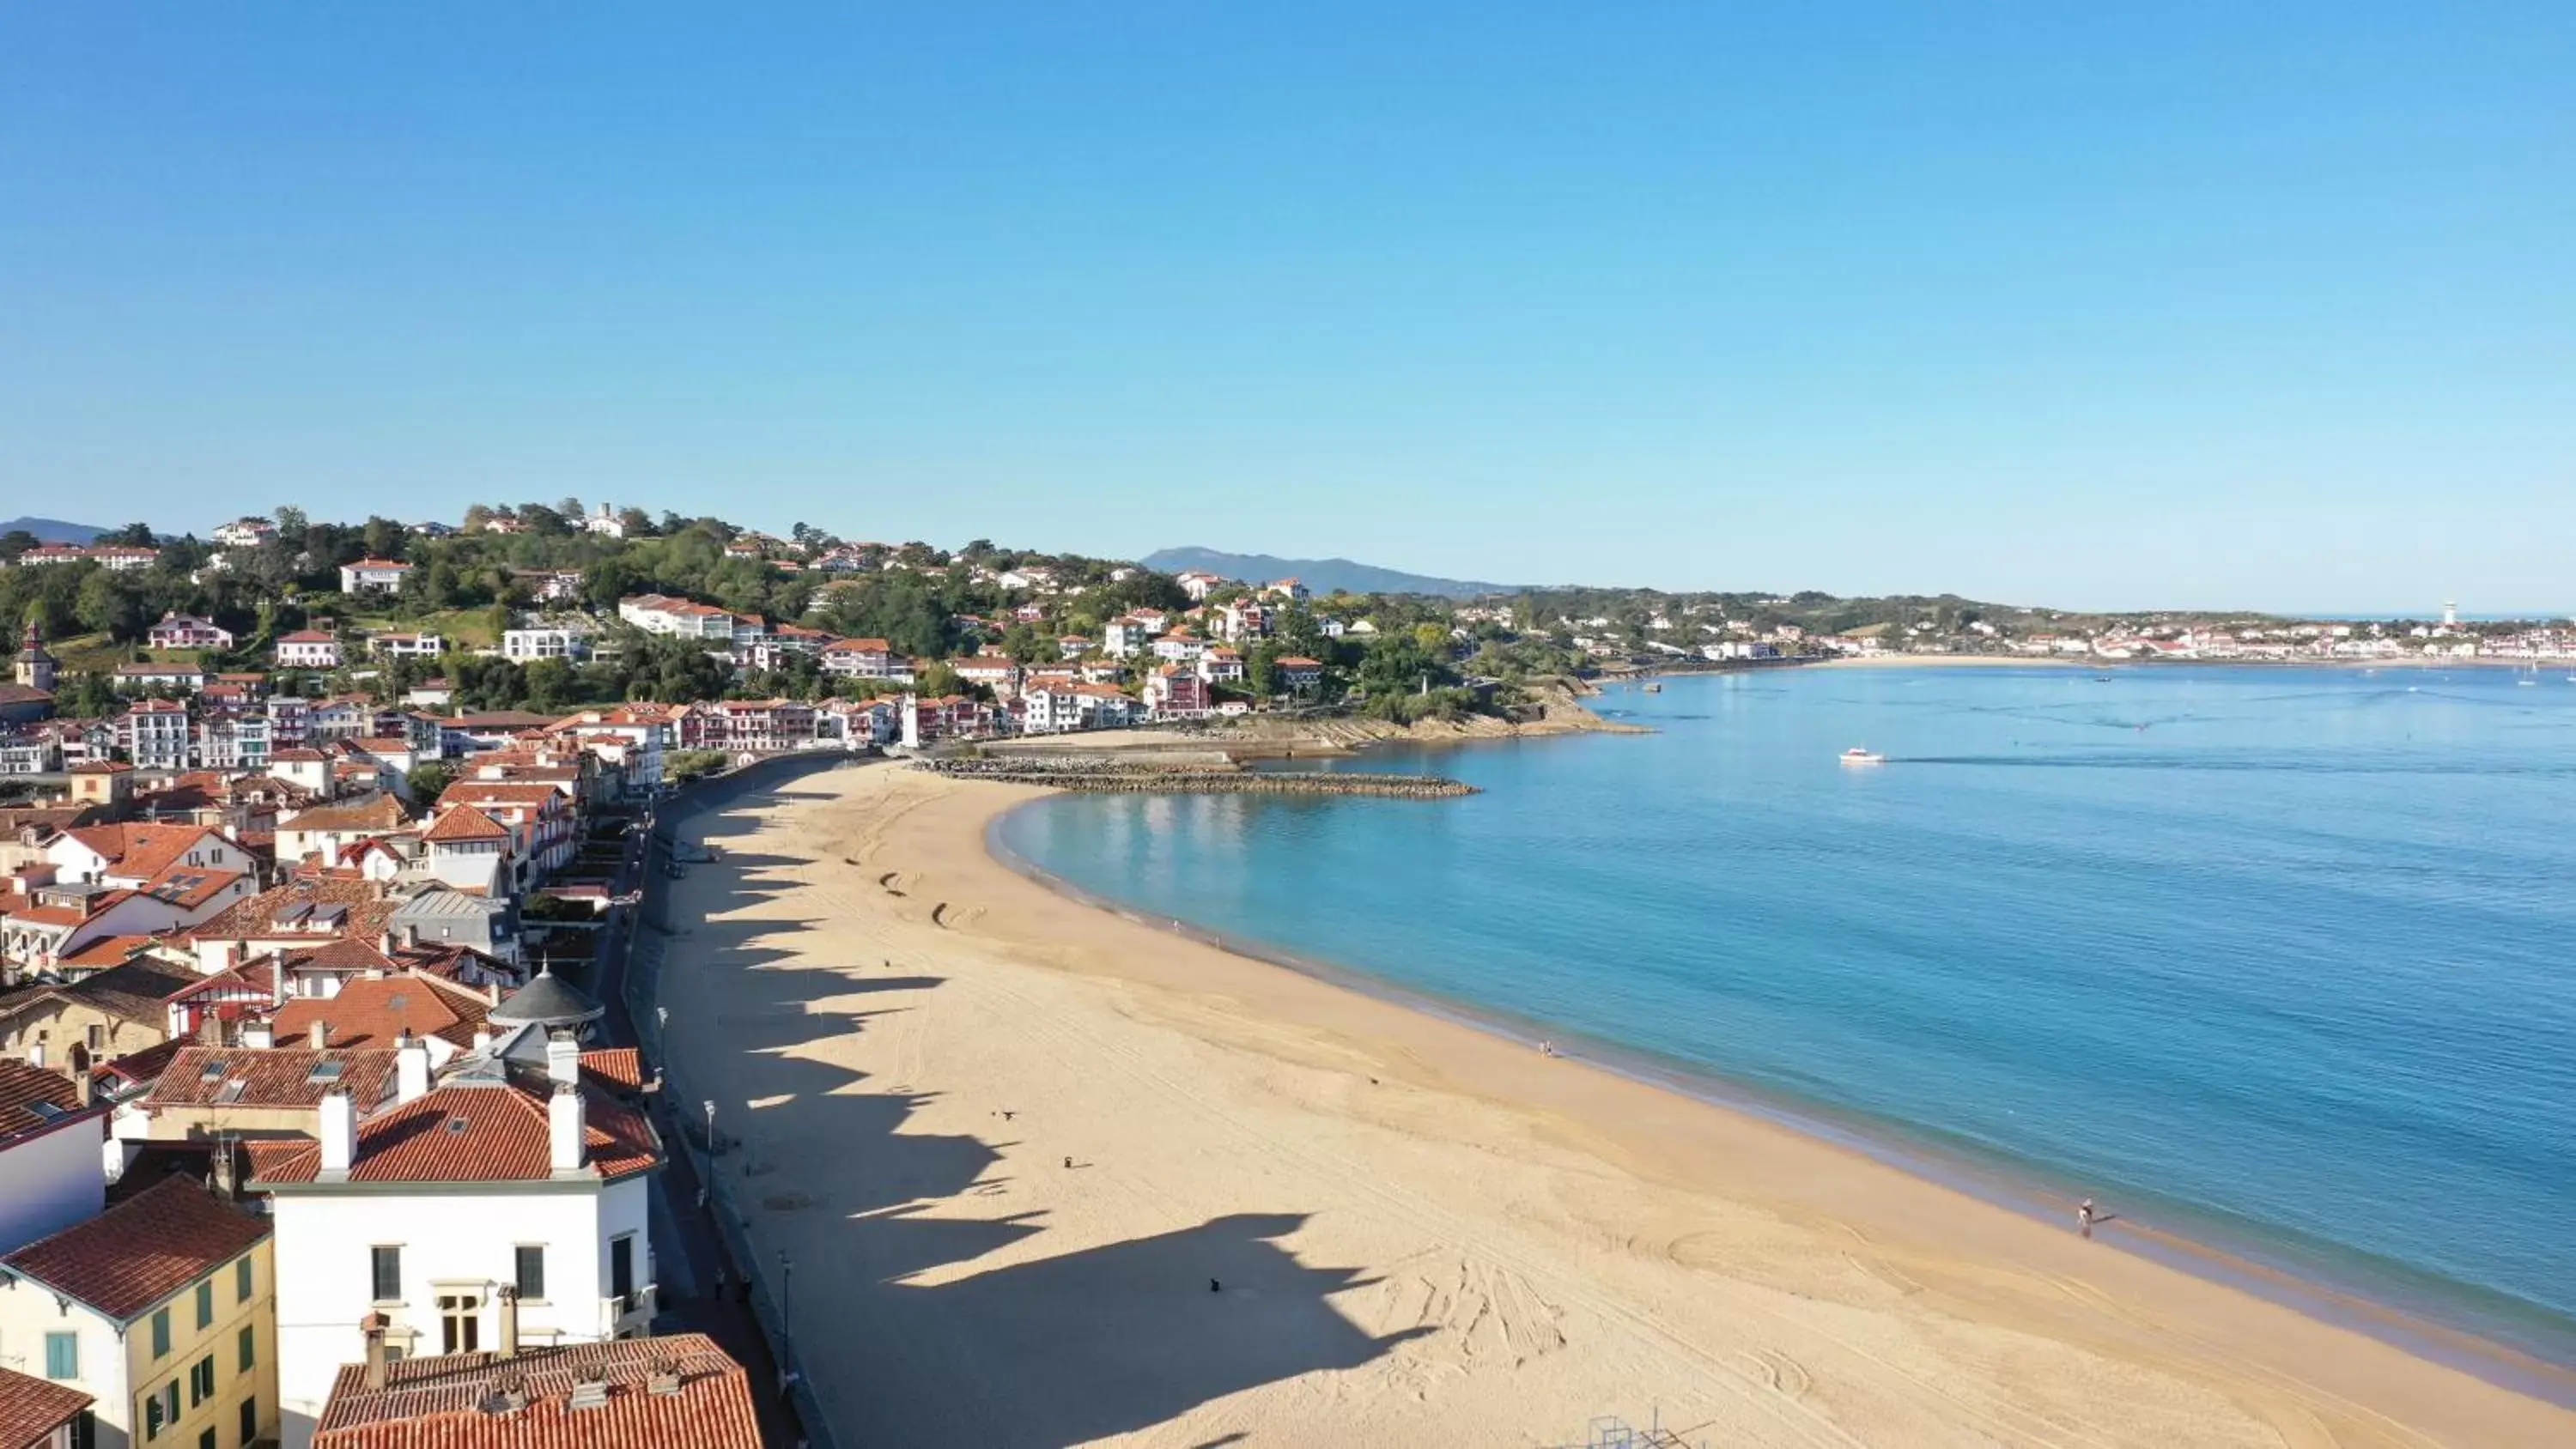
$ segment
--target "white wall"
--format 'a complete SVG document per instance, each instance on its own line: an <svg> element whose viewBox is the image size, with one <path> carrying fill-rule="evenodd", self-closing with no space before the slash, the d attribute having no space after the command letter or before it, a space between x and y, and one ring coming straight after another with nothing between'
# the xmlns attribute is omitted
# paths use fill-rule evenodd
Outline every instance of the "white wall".
<svg viewBox="0 0 2576 1449"><path fill-rule="evenodd" d="M126 1347L109 1321L83 1306L60 1307L51 1289L23 1280L0 1282L0 1365L42 1380L46 1370L45 1339L50 1332L77 1333L79 1377L66 1384L95 1397L96 1449L125 1449L131 1400Z"/></svg>
<svg viewBox="0 0 2576 1449"><path fill-rule="evenodd" d="M104 1211L104 1148L106 1118L103 1114L60 1126L0 1151L0 1253L5 1253ZM33 1372L41 1374L41 1360Z"/></svg>
<svg viewBox="0 0 2576 1449"><path fill-rule="evenodd" d="M605 1188L532 1183L523 1191L400 1194L376 1191L277 1194L272 1198L278 1255L279 1387L286 1449L307 1445L338 1368L364 1356L358 1322L370 1312L384 1312L397 1329L412 1329L417 1352L435 1355L441 1346L436 1285L485 1284L480 1347L498 1345L491 1289L514 1280L516 1246L547 1246L545 1300L521 1302L520 1337L526 1347L611 1337L604 1304L609 1282L610 1241L618 1234L634 1233L637 1287L656 1282L646 1218L647 1182L638 1177ZM391 1307L372 1302L371 1246L402 1246L403 1300Z"/></svg>

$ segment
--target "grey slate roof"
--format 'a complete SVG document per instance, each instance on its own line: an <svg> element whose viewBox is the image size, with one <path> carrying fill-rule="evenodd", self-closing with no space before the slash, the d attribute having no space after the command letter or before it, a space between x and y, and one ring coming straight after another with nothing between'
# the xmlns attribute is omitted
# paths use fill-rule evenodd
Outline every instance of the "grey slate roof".
<svg viewBox="0 0 2576 1449"><path fill-rule="evenodd" d="M524 1024L551 1026L573 1026L595 1020L604 1015L604 1006L546 970L507 997L487 1015L496 1027Z"/></svg>

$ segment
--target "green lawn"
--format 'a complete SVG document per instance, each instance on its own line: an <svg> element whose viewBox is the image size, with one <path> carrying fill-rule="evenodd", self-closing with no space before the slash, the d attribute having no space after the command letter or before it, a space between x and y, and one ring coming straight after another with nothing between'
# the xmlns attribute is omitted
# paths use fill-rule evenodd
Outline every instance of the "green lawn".
<svg viewBox="0 0 2576 1449"><path fill-rule="evenodd" d="M410 618L370 614L348 615L349 624L371 633L384 632L434 633L444 637L451 646L486 647L499 643L497 632L492 628L488 609L461 609L434 612Z"/></svg>

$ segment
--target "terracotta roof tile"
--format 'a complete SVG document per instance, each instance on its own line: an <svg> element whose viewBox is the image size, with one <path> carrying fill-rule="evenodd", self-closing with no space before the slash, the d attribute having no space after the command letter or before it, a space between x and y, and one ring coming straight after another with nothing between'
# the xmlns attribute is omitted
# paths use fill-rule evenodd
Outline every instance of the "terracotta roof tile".
<svg viewBox="0 0 2576 1449"><path fill-rule="evenodd" d="M550 1180L549 1083L515 1078L504 1084L450 1084L361 1120L349 1182L468 1182ZM660 1160L659 1144L641 1113L593 1090L585 1093L586 1161L590 1171L604 1178L622 1177L655 1166ZM314 1182L319 1170L318 1146L262 1171L262 1180L270 1184Z"/></svg>
<svg viewBox="0 0 2576 1449"><path fill-rule="evenodd" d="M640 1090L645 1083L638 1049L632 1047L591 1049L582 1053L580 1059L581 1071L605 1083L626 1090Z"/></svg>
<svg viewBox="0 0 2576 1449"><path fill-rule="evenodd" d="M0 1139L51 1124L59 1114L79 1109L78 1091L72 1080L60 1073L7 1058L0 1058ZM50 1113L39 1107L54 1109Z"/></svg>
<svg viewBox="0 0 2576 1449"><path fill-rule="evenodd" d="M446 810L422 837L428 843L449 843L510 838L510 830L470 804L457 804Z"/></svg>
<svg viewBox="0 0 2576 1449"><path fill-rule="evenodd" d="M345 1086L362 1109L390 1098L396 1068L390 1043L367 1049L328 1048L318 1052L300 1044L272 1049L184 1046L161 1071L144 1100L147 1108L220 1106L302 1109L317 1107L323 1095L335 1086Z"/></svg>
<svg viewBox="0 0 2576 1449"><path fill-rule="evenodd" d="M490 1005L480 995L431 977L407 973L376 978L363 977L350 981L332 998L293 998L277 1011L272 1022L278 1041L302 1038L314 1022L324 1023L334 1046L389 1048L404 1029L420 1037L437 1036L460 1047L471 1047L474 1030L484 1022Z"/></svg>
<svg viewBox="0 0 2576 1449"><path fill-rule="evenodd" d="M216 1200L190 1178L171 1177L106 1212L0 1258L0 1266L78 1300L121 1323L130 1321L268 1237L268 1223Z"/></svg>
<svg viewBox="0 0 2576 1449"><path fill-rule="evenodd" d="M509 1361L484 1353L401 1359L387 1365L384 1389L366 1390L363 1365L344 1365L316 1428L311 1449L759 1449L762 1442L745 1371L704 1334L686 1334L525 1350ZM576 1379L604 1380L606 1401L597 1407L572 1408L569 1401ZM513 1389L525 1396L526 1407L496 1414L486 1407ZM667 1369L678 1378L677 1392L650 1393L649 1379Z"/></svg>
<svg viewBox="0 0 2576 1449"><path fill-rule="evenodd" d="M52 1431L72 1420L93 1403L92 1396L71 1387L7 1369L0 1369L0 1445L15 1446L44 1444Z"/></svg>

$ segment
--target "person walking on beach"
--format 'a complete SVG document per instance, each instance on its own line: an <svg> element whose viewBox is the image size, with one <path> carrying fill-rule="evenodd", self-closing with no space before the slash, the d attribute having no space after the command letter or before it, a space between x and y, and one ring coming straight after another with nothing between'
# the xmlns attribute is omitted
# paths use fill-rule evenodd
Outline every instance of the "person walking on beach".
<svg viewBox="0 0 2576 1449"><path fill-rule="evenodd" d="M2080 1235L2087 1239L2091 1238L2096 1217L2096 1208L2094 1200L2088 1197L2081 1202L2077 1211L2077 1219Z"/></svg>

